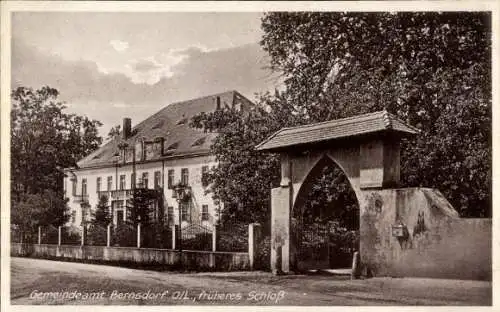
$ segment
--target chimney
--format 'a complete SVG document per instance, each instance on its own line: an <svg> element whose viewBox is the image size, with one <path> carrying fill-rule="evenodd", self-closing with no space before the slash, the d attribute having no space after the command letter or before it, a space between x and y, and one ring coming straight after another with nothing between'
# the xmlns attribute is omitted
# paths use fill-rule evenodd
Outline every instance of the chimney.
<svg viewBox="0 0 500 312"><path fill-rule="evenodd" d="M123 139L128 139L131 135L131 118L123 118L122 136Z"/></svg>
<svg viewBox="0 0 500 312"><path fill-rule="evenodd" d="M216 99L216 109L219 110L221 109L220 96L217 96Z"/></svg>

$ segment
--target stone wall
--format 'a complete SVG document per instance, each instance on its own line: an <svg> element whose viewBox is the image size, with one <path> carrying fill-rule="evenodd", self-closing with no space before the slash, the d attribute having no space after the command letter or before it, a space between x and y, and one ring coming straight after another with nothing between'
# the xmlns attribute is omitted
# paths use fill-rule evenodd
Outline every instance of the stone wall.
<svg viewBox="0 0 500 312"><path fill-rule="evenodd" d="M364 204L360 206L360 245L361 261L366 267L369 274L391 276L416 276L469 279L491 279L492 270L491 249L491 219L462 219L440 192L434 189L420 188L403 189L363 190ZM404 232L403 236L394 236L392 232L395 225L400 225Z"/></svg>
<svg viewBox="0 0 500 312"><path fill-rule="evenodd" d="M248 253L242 252L227 252L193 251L187 250L182 252L182 263L180 260L180 252L176 250L123 247L87 246L36 244L27 244L11 243L11 256L25 256L37 258L65 259L72 260L119 263L125 263L141 265L149 265L171 267L180 267L191 270L210 271L214 270L225 271L249 270L250 268Z"/></svg>

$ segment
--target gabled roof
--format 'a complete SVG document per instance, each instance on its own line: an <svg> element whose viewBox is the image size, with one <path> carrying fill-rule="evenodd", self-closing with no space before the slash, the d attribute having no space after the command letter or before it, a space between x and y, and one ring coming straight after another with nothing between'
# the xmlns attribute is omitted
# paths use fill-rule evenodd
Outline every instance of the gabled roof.
<svg viewBox="0 0 500 312"><path fill-rule="evenodd" d="M385 110L341 119L289 128L283 128L272 135L260 144L256 146L256 150L277 150L303 144L314 143L364 135L371 133L385 131L390 131L397 132L401 134L412 135L419 133L418 129L407 124Z"/></svg>
<svg viewBox="0 0 500 312"><path fill-rule="evenodd" d="M114 138L86 157L80 160L77 164L79 168L85 168L110 165L114 165L115 155L119 151L118 144L126 142L130 147L139 140L152 141L159 138L164 138L164 152L171 146L176 147L168 152L168 155L164 155L155 159L148 159L148 161L153 160L158 160L166 157L187 156L191 156L208 153L213 140L217 134L213 133L206 133L201 130L189 127L190 120L193 116L202 112L212 112L216 110L217 106L216 98L220 98L221 108L228 107L240 103L246 106L254 104L236 91L229 91L223 93L215 94L182 102L172 103L133 127L131 136L124 141L120 135Z"/></svg>

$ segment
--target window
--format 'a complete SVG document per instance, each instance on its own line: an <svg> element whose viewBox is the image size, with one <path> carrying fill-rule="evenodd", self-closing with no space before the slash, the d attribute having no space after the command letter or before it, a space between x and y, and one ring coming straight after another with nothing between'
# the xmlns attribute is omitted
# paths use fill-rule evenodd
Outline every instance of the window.
<svg viewBox="0 0 500 312"><path fill-rule="evenodd" d="M205 143L206 139L206 137L204 137L197 139L192 145L192 147L197 146L203 145Z"/></svg>
<svg viewBox="0 0 500 312"><path fill-rule="evenodd" d="M172 150L174 150L178 148L179 144L179 142L176 142L167 147L167 151Z"/></svg>
<svg viewBox="0 0 500 312"><path fill-rule="evenodd" d="M209 220L208 205L202 205L201 220L203 221L207 221Z"/></svg>
<svg viewBox="0 0 500 312"><path fill-rule="evenodd" d="M132 172L130 180L131 183L130 186L132 190L135 186L136 180L134 172L133 174Z"/></svg>
<svg viewBox="0 0 500 312"><path fill-rule="evenodd" d="M117 222L118 224L122 224L124 220L123 221L124 217L124 211L122 210L118 210L117 213Z"/></svg>
<svg viewBox="0 0 500 312"><path fill-rule="evenodd" d="M168 189L172 189L173 188L174 180L174 170L172 169L170 170L168 170L168 179L167 183Z"/></svg>
<svg viewBox="0 0 500 312"><path fill-rule="evenodd" d="M163 119L161 120L155 124L152 128L153 129L157 129L161 128L164 124L164 120Z"/></svg>
<svg viewBox="0 0 500 312"><path fill-rule="evenodd" d="M185 202L182 202L181 205L181 220L184 221L188 221L189 217L189 203Z"/></svg>
<svg viewBox="0 0 500 312"><path fill-rule="evenodd" d="M208 185L208 175L209 167L207 166L202 166L202 173L201 178L202 186L205 187Z"/></svg>
<svg viewBox="0 0 500 312"><path fill-rule="evenodd" d="M74 197L77 193L77 179L76 176L73 180L72 178L72 194Z"/></svg>
<svg viewBox="0 0 500 312"><path fill-rule="evenodd" d="M116 213L116 221L119 225L120 224L124 221L125 216L124 205L124 201L122 200L116 200L118 201L113 201L112 204L113 209Z"/></svg>
<svg viewBox="0 0 500 312"><path fill-rule="evenodd" d="M100 192L101 190L101 177L97 177L96 182L96 192Z"/></svg>
<svg viewBox="0 0 500 312"><path fill-rule="evenodd" d="M155 171L154 176L154 185L155 189L160 187L161 185L161 172L159 171Z"/></svg>
<svg viewBox="0 0 500 312"><path fill-rule="evenodd" d="M167 215L168 221L169 223L173 223L174 221L174 207L170 206L168 206L167 209Z"/></svg>
<svg viewBox="0 0 500 312"><path fill-rule="evenodd" d="M124 190L125 189L126 177L125 175L120 175L120 181L119 188L120 190Z"/></svg>
<svg viewBox="0 0 500 312"><path fill-rule="evenodd" d="M124 207L124 201L122 200L120 200L115 203L117 203L116 208L119 209L123 209Z"/></svg>
<svg viewBox="0 0 500 312"><path fill-rule="evenodd" d="M182 168L181 171L181 183L185 185L188 185L189 183L189 175L188 168Z"/></svg>
<svg viewBox="0 0 500 312"><path fill-rule="evenodd" d="M107 179L107 190L110 191L112 190L112 176L108 176Z"/></svg>
<svg viewBox="0 0 500 312"><path fill-rule="evenodd" d="M187 118L181 118L183 119L178 120L176 124L178 125L182 125L186 124L187 120L189 119Z"/></svg>
<svg viewBox="0 0 500 312"><path fill-rule="evenodd" d="M148 188L148 173L146 172L145 171L142 175L142 180L143 186L144 188Z"/></svg>
<svg viewBox="0 0 500 312"><path fill-rule="evenodd" d="M83 179L82 180L82 195L87 195L87 179L85 178Z"/></svg>

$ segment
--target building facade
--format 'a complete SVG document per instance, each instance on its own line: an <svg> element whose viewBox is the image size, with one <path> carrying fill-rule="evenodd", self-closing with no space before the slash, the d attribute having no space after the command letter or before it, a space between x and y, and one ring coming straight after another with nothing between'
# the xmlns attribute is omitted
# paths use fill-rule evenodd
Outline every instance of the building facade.
<svg viewBox="0 0 500 312"><path fill-rule="evenodd" d="M209 187L204 176L217 164L214 156L210 154L210 146L217 134L206 133L202 130L191 128L189 124L192 117L202 112L208 113L217 110L231 108L247 110L254 104L235 90L196 99L171 104L133 127L131 118L124 118L120 134L77 163L77 168L65 168L64 192L71 212L69 225L80 226L86 221L90 221L92 211L96 209L99 199L106 196L114 224L125 221L130 211L127 202L132 198L133 190L140 188L156 191L159 196L152 209L152 218L165 224L179 224L179 213L182 226L192 223L200 223L208 227L212 226L219 217L220 204L214 202L211 195L207 192ZM185 186L188 195L185 200L178 201L174 189L179 183Z"/></svg>

